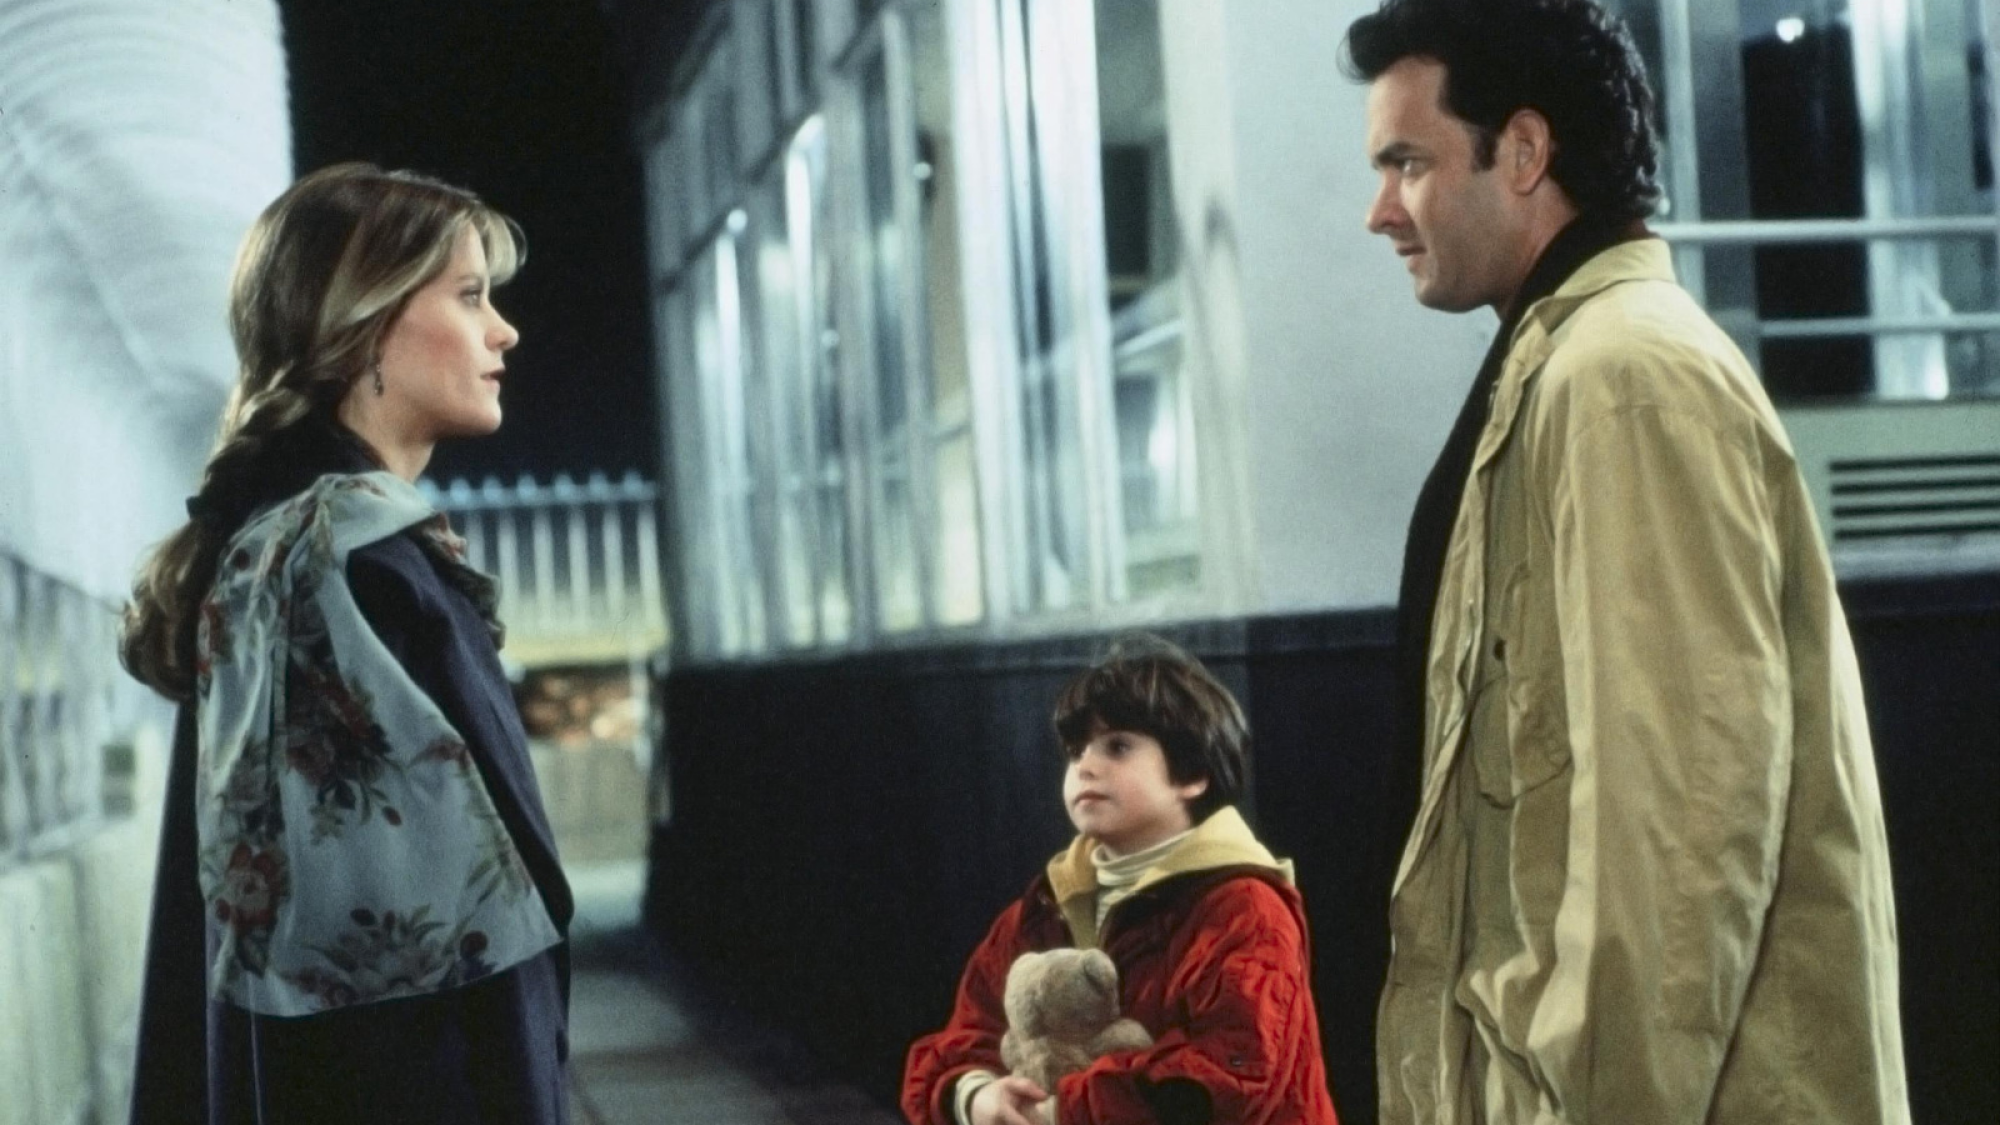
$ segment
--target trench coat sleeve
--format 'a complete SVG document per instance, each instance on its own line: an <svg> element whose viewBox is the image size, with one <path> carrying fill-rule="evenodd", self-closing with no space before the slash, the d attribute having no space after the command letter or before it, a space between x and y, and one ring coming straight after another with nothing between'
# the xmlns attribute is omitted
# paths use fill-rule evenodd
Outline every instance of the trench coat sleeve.
<svg viewBox="0 0 2000 1125"><path fill-rule="evenodd" d="M1007 974L1015 959L1030 948L1023 931L1024 902L1018 900L1001 913L970 957L959 984L951 1016L944 1029L914 1041L907 1055L901 1098L903 1112L912 1125L956 1125L953 1097L955 1083L969 1071L982 1070L1004 1075L1008 1069L1000 1058L1000 1043L1008 1025L1003 1002Z"/></svg>
<svg viewBox="0 0 2000 1125"><path fill-rule="evenodd" d="M1059 1082L1057 1120L1064 1125L1180 1125L1285 1123L1289 1125L1335 1125L1334 1113L1321 1076L1316 1019L1311 996L1307 943L1301 920L1276 890L1259 879L1236 879L1205 895L1184 926L1194 934L1172 971L1166 994L1177 999L1179 1019L1144 1050L1112 1053Z"/></svg>
<svg viewBox="0 0 2000 1125"><path fill-rule="evenodd" d="M1531 471L1545 474L1562 680L1573 779L1568 809L1566 877L1554 924L1555 965L1529 1030L1528 1052L1550 1119L1638 1124L1705 1121L1743 1001L1774 892L1791 769L1791 694L1781 618L1784 592L1770 475L1792 471L1784 451L1765 443L1749 414L1656 396L1641 403L1557 411L1559 437ZM1627 354L1601 376L1685 387L1665 361Z"/></svg>

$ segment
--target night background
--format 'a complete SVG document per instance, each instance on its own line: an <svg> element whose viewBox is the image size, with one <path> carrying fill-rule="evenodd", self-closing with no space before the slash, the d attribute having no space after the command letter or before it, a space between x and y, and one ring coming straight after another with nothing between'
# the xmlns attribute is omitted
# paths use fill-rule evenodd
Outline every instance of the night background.
<svg viewBox="0 0 2000 1125"><path fill-rule="evenodd" d="M289 60L295 166L299 174L339 161L359 160L426 173L474 191L522 224L530 248L525 268L495 294L496 304L521 332L502 397L507 419L498 435L440 445L428 471L433 479L499 477L634 471L655 478L658 459L641 172L629 137L630 33L614 35L614 19L677 43L691 24L697 0L634 5L612 16L590 0L499 0L435 3L412 0L283 0L284 44Z"/></svg>

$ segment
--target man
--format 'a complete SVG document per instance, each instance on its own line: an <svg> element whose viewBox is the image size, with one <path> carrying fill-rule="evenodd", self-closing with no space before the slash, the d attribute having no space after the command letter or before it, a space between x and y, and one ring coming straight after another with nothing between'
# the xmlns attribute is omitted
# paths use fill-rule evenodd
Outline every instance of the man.
<svg viewBox="0 0 2000 1125"><path fill-rule="evenodd" d="M1448 311L1494 308L1502 327L1414 516L1403 587L1411 704L1421 714L1422 793L1391 896L1394 954L1378 1020L1383 1123L1901 1122L1908 1119L1898 1017L1896 941L1884 826L1852 647L1804 486L1776 414L1744 357L1674 281L1668 249L1641 225L1658 198L1650 91L1627 32L1586 0L1391 0L1349 28L1349 73L1368 83L1369 154L1382 182L1366 221L1406 259L1421 304Z"/></svg>

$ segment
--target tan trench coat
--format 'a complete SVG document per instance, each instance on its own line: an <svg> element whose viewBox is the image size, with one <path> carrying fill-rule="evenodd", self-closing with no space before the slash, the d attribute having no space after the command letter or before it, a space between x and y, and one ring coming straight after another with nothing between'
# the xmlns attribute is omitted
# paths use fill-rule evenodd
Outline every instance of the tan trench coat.
<svg viewBox="0 0 2000 1125"><path fill-rule="evenodd" d="M1428 670L1423 801L1396 878L1390 915L1395 948L1378 1024L1382 1122L1870 1124L1908 1121L1898 1010L1897 946L1885 831L1854 654L1806 491L1776 414L1740 352L1675 282L1666 245L1650 238L1603 251L1522 319L1498 382L1445 560Z"/></svg>

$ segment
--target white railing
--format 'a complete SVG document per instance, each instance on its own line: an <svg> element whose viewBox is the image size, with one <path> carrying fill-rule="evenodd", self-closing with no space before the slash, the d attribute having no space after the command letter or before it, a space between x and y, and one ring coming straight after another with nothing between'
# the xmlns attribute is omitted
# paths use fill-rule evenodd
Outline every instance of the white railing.
<svg viewBox="0 0 2000 1125"><path fill-rule="evenodd" d="M145 939L167 754L164 705L117 666L117 608L0 550L0 1071L9 1104L0 1120L52 1125L123 1119L130 1086Z"/></svg>
<svg viewBox="0 0 2000 1125"><path fill-rule="evenodd" d="M526 475L510 486L490 477L478 486L462 479L429 488L432 499L467 541L469 563L498 579L501 616L508 628L505 656L526 667L640 661L666 644L667 624L662 593L656 487L630 472L616 482L594 473L581 486L564 474L545 485Z"/></svg>
<svg viewBox="0 0 2000 1125"><path fill-rule="evenodd" d="M117 614L114 608L0 550L0 869L59 851L95 830L106 818L106 753L117 727L114 717L135 690L116 663Z"/></svg>

